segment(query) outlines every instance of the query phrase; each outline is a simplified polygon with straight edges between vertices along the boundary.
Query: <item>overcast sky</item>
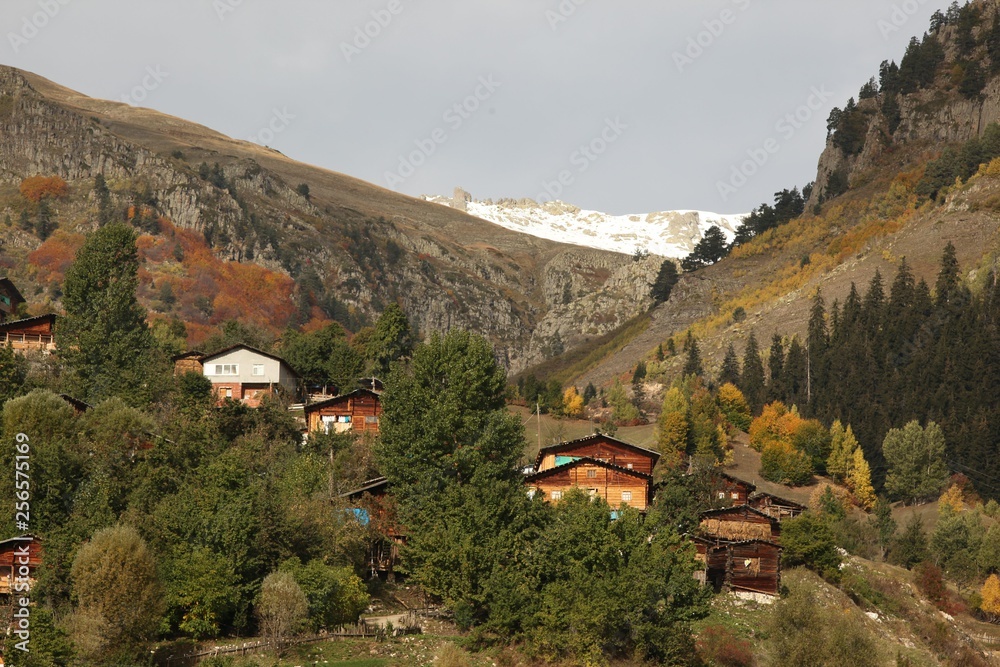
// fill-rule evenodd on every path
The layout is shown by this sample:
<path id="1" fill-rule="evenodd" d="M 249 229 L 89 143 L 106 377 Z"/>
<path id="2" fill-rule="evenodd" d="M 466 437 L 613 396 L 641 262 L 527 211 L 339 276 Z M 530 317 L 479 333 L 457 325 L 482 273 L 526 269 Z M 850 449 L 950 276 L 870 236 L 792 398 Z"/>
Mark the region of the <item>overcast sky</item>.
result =
<path id="1" fill-rule="evenodd" d="M 779 189 L 812 181 L 826 134 L 825 121 L 832 106 L 842 106 L 878 68 L 882 59 L 899 59 L 911 35 L 924 33 L 931 14 L 944 0 L 304 0 L 2 0 L 0 62 L 24 68 L 92 96 L 130 101 L 207 125 L 231 136 L 263 142 L 290 156 L 409 194 L 448 194 L 458 185 L 480 198 L 556 196 L 582 207 L 620 214 L 672 209 L 699 209 L 729 214 L 748 211 Z M 747 179 L 734 175 L 734 167 L 753 174 Z M 753 154 L 762 165 L 744 164 Z"/>

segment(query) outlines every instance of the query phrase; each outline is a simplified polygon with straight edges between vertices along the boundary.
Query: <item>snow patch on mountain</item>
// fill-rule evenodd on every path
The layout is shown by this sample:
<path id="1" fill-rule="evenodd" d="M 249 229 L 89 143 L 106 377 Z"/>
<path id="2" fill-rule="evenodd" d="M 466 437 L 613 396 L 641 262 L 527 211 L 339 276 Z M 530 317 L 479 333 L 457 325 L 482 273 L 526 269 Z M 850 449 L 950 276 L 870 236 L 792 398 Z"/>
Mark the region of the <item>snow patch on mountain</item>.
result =
<path id="1" fill-rule="evenodd" d="M 639 251 L 670 258 L 682 258 L 688 255 L 710 227 L 718 225 L 731 243 L 738 227 L 742 224 L 745 214 L 730 215 L 691 210 L 678 210 L 639 214 L 617 215 L 584 209 L 559 201 L 539 203 L 529 199 L 514 199 L 475 201 L 461 190 L 457 190 L 454 197 L 424 196 L 425 200 L 460 209 L 470 214 L 508 229 L 559 242 L 629 254 Z"/>

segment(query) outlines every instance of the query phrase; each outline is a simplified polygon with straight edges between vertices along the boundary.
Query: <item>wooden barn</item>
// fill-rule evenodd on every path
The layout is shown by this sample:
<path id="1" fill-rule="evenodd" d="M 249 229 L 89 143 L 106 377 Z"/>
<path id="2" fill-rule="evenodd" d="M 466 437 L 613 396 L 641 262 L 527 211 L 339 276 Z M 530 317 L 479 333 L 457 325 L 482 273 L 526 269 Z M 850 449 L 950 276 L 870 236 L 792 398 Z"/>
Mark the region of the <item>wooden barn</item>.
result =
<path id="1" fill-rule="evenodd" d="M 780 540 L 780 524 L 778 520 L 759 510 L 746 505 L 707 511 L 701 514 L 699 533 L 702 537 L 720 542 L 740 542 L 753 540 L 776 541 Z"/>
<path id="2" fill-rule="evenodd" d="M 730 542 L 707 546 L 705 579 L 717 591 L 728 590 L 733 592 L 777 596 L 780 589 L 780 546 L 767 540 L 749 540 L 738 542 Z"/>
<path id="3" fill-rule="evenodd" d="M 757 492 L 752 494 L 747 504 L 754 508 L 759 510 L 780 521 L 789 518 L 794 518 L 808 509 L 802 504 L 764 492 Z"/>
<path id="4" fill-rule="evenodd" d="M 0 277 L 0 323 L 4 323 L 16 318 L 20 305 L 26 302 L 24 298 L 11 280 L 6 277 Z"/>
<path id="5" fill-rule="evenodd" d="M 395 565 L 399 558 L 399 547 L 405 544 L 406 538 L 404 529 L 398 524 L 392 497 L 389 493 L 389 482 L 384 476 L 366 482 L 359 488 L 340 495 L 351 504 L 351 510 L 359 523 L 370 528 L 377 537 L 369 544 L 369 566 L 373 576 L 383 572 L 392 580 Z"/>
<path id="6" fill-rule="evenodd" d="M 203 374 L 204 370 L 203 360 L 206 355 L 199 351 L 190 351 L 171 357 L 174 364 L 174 376 L 180 376 L 191 371 L 198 374 Z"/>
<path id="7" fill-rule="evenodd" d="M 381 410 L 380 393 L 367 389 L 358 389 L 349 393 L 305 406 L 304 411 L 309 432 L 331 432 L 378 433 Z"/>
<path id="8" fill-rule="evenodd" d="M 9 344 L 17 352 L 33 351 L 40 351 L 46 353 L 51 353 L 56 349 L 54 331 L 56 314 L 47 314 L 39 316 L 16 320 L 0 320 L 0 344 Z"/>
<path id="9" fill-rule="evenodd" d="M 569 461 L 550 468 L 545 468 L 525 477 L 526 482 L 534 493 L 540 493 L 547 499 L 553 501 L 561 500 L 564 494 L 574 487 L 583 489 L 593 497 L 601 497 L 614 508 L 624 504 L 644 512 L 652 502 L 652 475 L 589 457 L 572 457 Z"/>
<path id="10" fill-rule="evenodd" d="M 736 506 L 746 504 L 749 498 L 756 488 L 754 484 L 737 478 L 725 473 L 719 472 L 713 475 L 712 484 L 712 493 L 713 499 L 729 501 L 731 505 Z"/>
<path id="11" fill-rule="evenodd" d="M 660 457 L 660 453 L 602 434 L 594 434 L 586 437 L 540 448 L 535 461 L 535 471 L 539 472 L 567 464 L 576 459 L 586 457 L 616 466 L 648 475 L 652 475 L 655 466 Z"/>
<path id="12" fill-rule="evenodd" d="M 17 580 L 25 575 L 23 568 L 27 568 L 28 585 L 33 586 L 35 582 L 35 572 L 41 563 L 43 554 L 41 544 L 38 538 L 31 535 L 27 535 L 0 541 L 0 597 L 9 596 L 14 593 Z"/>

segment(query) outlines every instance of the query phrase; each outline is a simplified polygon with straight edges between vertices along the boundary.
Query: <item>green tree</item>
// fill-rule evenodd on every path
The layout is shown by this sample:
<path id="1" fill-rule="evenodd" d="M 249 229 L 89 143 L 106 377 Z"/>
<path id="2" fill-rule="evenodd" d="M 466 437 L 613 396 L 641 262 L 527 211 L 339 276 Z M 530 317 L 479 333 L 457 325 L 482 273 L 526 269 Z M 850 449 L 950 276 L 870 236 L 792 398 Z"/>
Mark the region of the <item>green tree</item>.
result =
<path id="1" fill-rule="evenodd" d="M 98 214 L 97 219 L 100 227 L 112 221 L 113 214 L 110 193 L 103 175 L 99 173 L 95 177 L 94 182 L 93 193 L 98 205 Z"/>
<path id="2" fill-rule="evenodd" d="M 77 614 L 83 619 L 97 623 L 100 628 L 97 655 L 135 656 L 152 637 L 162 617 L 162 591 L 157 573 L 155 558 L 138 532 L 130 526 L 115 526 L 97 531 L 89 542 L 81 547 L 74 560 L 72 568 L 73 591 L 78 604 Z"/>
<path id="3" fill-rule="evenodd" d="M 305 564 L 296 558 L 287 561 L 281 565 L 280 570 L 290 572 L 307 598 L 309 623 L 314 632 L 322 628 L 333 629 L 340 625 L 356 623 L 362 612 L 367 608 L 370 598 L 363 583 L 350 567 L 338 567 L 326 564 L 317 558 Z"/>
<path id="4" fill-rule="evenodd" d="M 662 263 L 655 280 L 651 287 L 650 295 L 653 300 L 658 303 L 663 303 L 668 301 L 674 287 L 679 280 L 679 275 L 676 264 L 673 260 L 666 260 Z"/>
<path id="5" fill-rule="evenodd" d="M 729 383 L 738 386 L 740 386 L 741 376 L 739 361 L 732 343 L 730 342 L 727 347 L 727 349 L 718 378 L 718 384 L 723 385 Z"/>
<path id="6" fill-rule="evenodd" d="M 875 504 L 873 514 L 869 521 L 875 529 L 877 535 L 881 558 L 884 560 L 895 537 L 897 529 L 897 524 L 892 515 L 892 508 L 890 503 L 883 496 L 879 496 Z"/>
<path id="7" fill-rule="evenodd" d="M 758 345 L 755 335 L 751 332 L 744 351 L 743 368 L 739 386 L 751 408 L 753 414 L 760 414 L 766 399 L 766 386 L 763 363 L 762 363 Z"/>
<path id="8" fill-rule="evenodd" d="M 718 262 L 729 253 L 729 245 L 723 230 L 714 224 L 705 233 L 703 237 L 695 246 L 692 252 L 682 260 L 681 265 L 684 271 L 690 272 Z"/>
<path id="9" fill-rule="evenodd" d="M 149 398 L 155 391 L 153 379 L 157 367 L 153 353 L 155 344 L 146 322 L 146 312 L 136 299 L 138 258 L 134 232 L 121 223 L 113 223 L 100 228 L 88 237 L 66 274 L 63 301 L 67 314 L 59 322 L 60 350 L 70 372 L 70 385 L 77 395 L 93 401 L 117 395 L 134 404 Z"/>
<path id="10" fill-rule="evenodd" d="M 685 347 L 687 355 L 683 372 L 684 376 L 694 375 L 699 376 L 703 375 L 703 369 L 697 340 L 689 329 L 685 343 Z"/>
<path id="11" fill-rule="evenodd" d="M 283 653 L 287 639 L 301 632 L 308 617 L 308 603 L 305 595 L 291 573 L 277 571 L 268 575 L 263 581 L 256 611 L 262 632 L 274 645 L 279 656 Z"/>
<path id="12" fill-rule="evenodd" d="M 42 198 L 38 204 L 38 208 L 37 217 L 35 225 L 35 233 L 38 238 L 43 241 L 49 238 L 57 226 L 56 222 L 53 220 L 51 208 L 48 198 Z"/>
<path id="13" fill-rule="evenodd" d="M 883 454 L 889 466 L 889 471 L 885 481 L 885 490 L 893 497 L 915 501 L 935 497 L 940 494 L 947 480 L 948 469 L 944 461 L 945 443 L 943 432 L 936 423 L 930 421 L 924 429 L 915 420 L 908 423 L 901 429 L 890 429 L 883 442 Z"/>
<path id="14" fill-rule="evenodd" d="M 918 563 L 922 562 L 928 558 L 928 540 L 920 518 L 915 512 L 904 526 L 902 531 L 893 542 L 890 553 L 890 562 L 910 569 Z"/>
<path id="15" fill-rule="evenodd" d="M 7 401 L 19 395 L 23 390 L 28 371 L 27 360 L 21 355 L 16 354 L 8 342 L 6 345 L 0 345 L 0 405 Z"/>
<path id="16" fill-rule="evenodd" d="M 785 566 L 805 565 L 828 579 L 835 580 L 839 579 L 839 569 L 841 558 L 836 546 L 833 534 L 825 521 L 808 512 L 782 523 L 782 559 Z"/>
<path id="17" fill-rule="evenodd" d="M 166 574 L 165 599 L 168 620 L 171 626 L 183 633 L 197 639 L 216 637 L 231 623 L 238 604 L 240 581 L 229 559 L 202 546 L 196 546 L 189 549 L 181 548 L 169 562 L 169 567 L 164 569 Z"/>
<path id="18" fill-rule="evenodd" d="M 368 340 L 366 349 L 368 358 L 373 364 L 373 371 L 376 375 L 385 376 L 389 371 L 390 363 L 409 356 L 413 347 L 413 339 L 409 322 L 401 307 L 395 303 L 390 305 L 380 316 L 375 325 L 373 333 Z"/>

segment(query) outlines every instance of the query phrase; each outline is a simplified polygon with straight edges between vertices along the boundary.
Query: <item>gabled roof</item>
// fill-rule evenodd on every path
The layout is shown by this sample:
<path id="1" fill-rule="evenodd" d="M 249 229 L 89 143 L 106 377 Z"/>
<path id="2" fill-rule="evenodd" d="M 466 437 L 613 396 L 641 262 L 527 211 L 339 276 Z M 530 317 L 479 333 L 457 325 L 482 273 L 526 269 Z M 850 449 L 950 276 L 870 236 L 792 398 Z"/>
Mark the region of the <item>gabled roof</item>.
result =
<path id="1" fill-rule="evenodd" d="M 547 446 L 541 448 L 536 457 L 535 465 L 536 469 L 540 464 L 545 455 L 576 447 L 591 440 L 600 439 L 604 439 L 614 444 L 650 457 L 653 461 L 654 465 L 660 457 L 660 453 L 653 450 L 647 449 L 610 436 L 605 434 L 596 433 L 584 437 Z"/>
<path id="2" fill-rule="evenodd" d="M 351 499 L 358 497 L 366 493 L 370 493 L 375 490 L 381 488 L 388 487 L 389 483 L 386 477 L 379 477 L 365 482 L 363 486 L 357 489 L 340 494 L 340 497 Z"/>
<path id="3" fill-rule="evenodd" d="M 738 511 L 742 511 L 756 514 L 764 518 L 768 519 L 771 523 L 776 525 L 780 524 L 779 520 L 769 515 L 762 511 L 745 504 L 725 508 L 703 511 L 700 515 L 700 517 L 714 516 L 723 514 L 734 513 Z"/>
<path id="4" fill-rule="evenodd" d="M 778 501 L 784 505 L 791 506 L 802 509 L 804 511 L 808 509 L 808 507 L 795 501 L 766 492 L 758 491 L 750 495 L 749 500 L 754 500 L 763 497 L 768 497 Z"/>
<path id="5" fill-rule="evenodd" d="M 347 393 L 332 397 L 319 402 L 306 405 L 304 409 L 306 413 L 309 413 L 335 403 L 359 394 L 367 394 L 379 399 L 381 393 L 370 389 L 360 388 Z"/>
<path id="6" fill-rule="evenodd" d="M 203 352 L 196 350 L 191 350 L 183 353 L 172 356 L 171 360 L 175 362 L 184 359 L 196 359 L 200 361 L 207 356 Z"/>
<path id="7" fill-rule="evenodd" d="M 584 464 L 590 464 L 636 477 L 646 481 L 652 481 L 652 475 L 650 475 L 595 459 L 590 457 L 581 457 L 565 464 L 534 473 L 525 477 L 526 480 L 531 481 Z"/>
<path id="8" fill-rule="evenodd" d="M 294 370 L 288 362 L 279 356 L 266 352 L 245 344 L 236 344 L 218 351 L 212 354 L 203 356 L 201 361 L 205 362 L 238 349 L 243 349 L 248 350 L 256 354 L 275 360 L 283 364 L 294 372 Z"/>
<path id="9" fill-rule="evenodd" d="M 11 296 L 15 297 L 18 301 L 22 302 L 26 301 L 14 284 L 8 277 L 0 277 L 0 288 L 5 288 L 12 293 Z"/>
<path id="10" fill-rule="evenodd" d="M 727 479 L 735 483 L 742 484 L 748 486 L 751 492 L 755 491 L 757 486 L 753 483 L 736 477 L 730 474 L 720 471 L 713 473 L 716 476 L 722 477 Z"/>
<path id="11" fill-rule="evenodd" d="M 0 330 L 5 330 L 19 326 L 23 326 L 45 321 L 55 322 L 57 315 L 52 313 L 9 321 L 0 324 Z"/>

